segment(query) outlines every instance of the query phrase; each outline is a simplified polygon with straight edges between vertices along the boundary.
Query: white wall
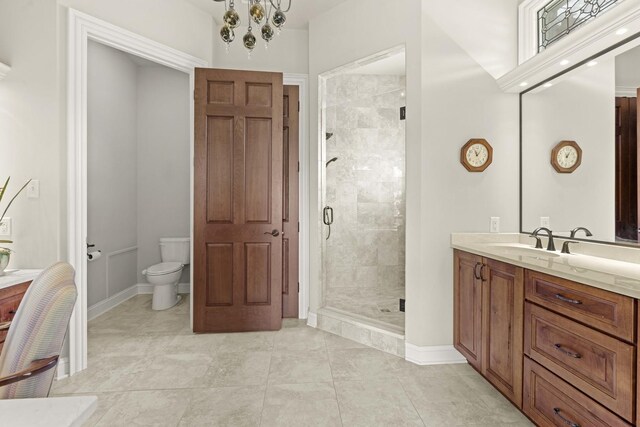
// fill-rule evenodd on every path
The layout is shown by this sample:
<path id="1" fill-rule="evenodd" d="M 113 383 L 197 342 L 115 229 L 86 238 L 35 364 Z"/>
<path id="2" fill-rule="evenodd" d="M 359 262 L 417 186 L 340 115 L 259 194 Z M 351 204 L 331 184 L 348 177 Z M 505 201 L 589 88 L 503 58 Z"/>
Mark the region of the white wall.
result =
<path id="1" fill-rule="evenodd" d="M 531 231 L 540 225 L 540 216 L 550 216 L 550 228 L 555 231 L 567 231 L 581 225 L 590 229 L 598 240 L 615 240 L 615 59 L 601 60 L 596 67 L 583 67 L 574 71 L 558 83 L 537 93 L 523 95 L 523 229 Z M 550 164 L 550 154 L 553 147 L 562 140 L 572 140 L 577 142 L 583 150 L 582 165 L 571 174 L 558 174 Z"/>
<path id="2" fill-rule="evenodd" d="M 518 0 L 485 0 L 481 2 L 474 0 L 458 0 L 454 2 L 437 0 L 427 0 L 425 4 L 425 11 L 440 27 L 451 38 L 461 47 L 493 77 L 497 79 L 517 66 L 518 44 Z"/>
<path id="3" fill-rule="evenodd" d="M 493 78 L 448 36 L 430 16 L 427 9 L 422 18 L 422 128 L 421 179 L 420 241 L 421 245 L 419 273 L 407 285 L 407 341 L 417 345 L 446 345 L 452 343 L 453 319 L 452 307 L 453 295 L 453 254 L 450 248 L 450 232 L 489 232 L 491 216 L 501 217 L 501 232 L 518 232 L 518 186 L 518 95 L 502 93 Z M 494 149 L 493 162 L 484 173 L 469 173 L 460 163 L 460 148 L 471 138 L 486 138 Z"/>
<path id="4" fill-rule="evenodd" d="M 265 44 L 258 33 L 254 32 L 258 40 L 257 45 L 249 59 L 248 52 L 242 43 L 242 37 L 247 29 L 243 27 L 236 29 L 236 39 L 230 46 L 227 53 L 225 44 L 220 38 L 219 33 L 220 27 L 216 27 L 213 36 L 213 43 L 214 55 L 212 67 L 217 68 L 281 72 L 285 73 L 308 74 L 309 64 L 309 33 L 305 30 L 284 29 L 281 33 L 274 38 L 266 50 Z"/>
<path id="5" fill-rule="evenodd" d="M 103 253 L 103 257 L 88 264 L 88 303 L 89 307 L 137 283 L 137 253 L 133 251 L 110 257 L 111 253 L 136 246 L 137 242 L 138 194 L 136 185 L 137 177 L 137 66 L 127 54 L 95 42 L 88 42 L 88 105 L 88 151 L 87 155 L 88 183 L 88 242 L 95 244 Z"/>
<path id="6" fill-rule="evenodd" d="M 160 237 L 190 237 L 190 174 L 189 149 L 190 133 L 189 104 L 191 100 L 189 93 L 189 79 L 187 74 L 159 66 L 143 66 L 138 68 L 137 105 L 137 195 L 137 199 L 138 283 L 145 283 L 146 279 L 141 274 L 142 270 L 161 261 L 159 243 Z M 181 283 L 189 283 L 189 269 L 184 268 Z"/>
<path id="7" fill-rule="evenodd" d="M 518 231 L 518 99 L 516 95 L 503 94 L 492 77 L 443 30 L 430 15 L 432 1 L 404 0 L 391 3 L 379 0 L 351 0 L 312 20 L 310 24 L 310 76 L 312 96 L 317 93 L 316 79 L 318 74 L 405 42 L 407 51 L 407 193 L 406 290 L 407 296 L 406 341 L 417 346 L 446 345 L 452 343 L 452 251 L 449 246 L 450 233 L 457 231 L 489 231 L 490 216 L 500 216 L 502 221 L 501 231 Z M 484 174 L 470 174 L 459 163 L 459 149 L 467 140 L 476 137 L 486 137 L 494 147 L 494 163 Z M 319 197 L 312 197 L 311 205 L 312 243 L 312 291 L 311 310 L 316 310 L 320 305 L 320 254 Z M 312 134 L 311 149 L 311 188 L 317 188 L 320 159 L 317 134 Z M 317 97 L 311 99 L 311 130 L 318 126 Z M 384 22 L 384 31 L 379 31 L 379 24 Z"/>
<path id="8" fill-rule="evenodd" d="M 41 267 L 67 257 L 66 246 L 66 184 L 66 50 L 67 34 L 66 17 L 67 7 L 72 7 L 177 49 L 212 62 L 214 22 L 211 16 L 183 0 L 113 0 L 48 0 L 26 1 L 0 0 L 0 60 L 12 66 L 12 72 L 0 84 L 0 148 L 5 155 L 0 157 L 0 169 L 2 176 L 11 175 L 16 185 L 29 178 L 40 179 L 40 200 L 21 198 L 14 204 L 9 216 L 14 220 L 15 253 L 12 257 L 11 268 Z"/>
<path id="9" fill-rule="evenodd" d="M 60 248 L 62 216 L 60 211 L 65 202 L 62 198 L 59 179 L 63 174 L 59 118 L 59 103 L 56 12 L 55 1 L 24 1 L 0 0 L 0 61 L 9 64 L 13 69 L 0 84 L 0 180 L 12 176 L 12 183 L 7 194 L 11 194 L 29 178 L 40 180 L 40 199 L 27 199 L 23 193 L 16 201 L 7 215 L 13 220 L 12 248 L 16 251 L 11 258 L 10 268 L 43 267 L 63 257 Z"/>

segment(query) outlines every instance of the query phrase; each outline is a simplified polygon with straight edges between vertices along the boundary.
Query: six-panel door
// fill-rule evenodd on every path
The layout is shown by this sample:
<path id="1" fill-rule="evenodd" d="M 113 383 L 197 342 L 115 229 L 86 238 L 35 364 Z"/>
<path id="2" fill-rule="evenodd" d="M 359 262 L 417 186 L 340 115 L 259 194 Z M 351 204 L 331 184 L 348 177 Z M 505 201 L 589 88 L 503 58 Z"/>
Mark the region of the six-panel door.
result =
<path id="1" fill-rule="evenodd" d="M 282 310 L 283 130 L 283 74 L 227 70 L 197 69 L 195 94 L 194 253 L 194 332 L 227 332 L 275 330 L 281 328 Z"/>

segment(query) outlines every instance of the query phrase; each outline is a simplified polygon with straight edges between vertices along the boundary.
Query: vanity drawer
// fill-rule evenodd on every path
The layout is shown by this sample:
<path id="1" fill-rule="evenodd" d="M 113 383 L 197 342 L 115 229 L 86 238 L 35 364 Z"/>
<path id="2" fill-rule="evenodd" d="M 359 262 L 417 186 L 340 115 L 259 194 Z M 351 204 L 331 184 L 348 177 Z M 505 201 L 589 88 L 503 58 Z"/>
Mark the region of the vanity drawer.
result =
<path id="1" fill-rule="evenodd" d="M 583 394 L 538 364 L 525 357 L 524 364 L 523 393 L 523 412 L 539 426 L 569 426 L 573 425 L 586 426 L 631 426 L 601 405 Z"/>
<path id="2" fill-rule="evenodd" d="M 633 421 L 634 397 L 634 373 L 635 347 L 540 307 L 527 302 L 525 308 L 524 352 L 528 356 L 626 420 Z"/>
<path id="3" fill-rule="evenodd" d="M 525 298 L 542 306 L 600 330 L 630 342 L 634 342 L 634 302 L 633 298 L 613 293 L 574 282 L 533 271 L 527 270 L 525 280 Z"/>

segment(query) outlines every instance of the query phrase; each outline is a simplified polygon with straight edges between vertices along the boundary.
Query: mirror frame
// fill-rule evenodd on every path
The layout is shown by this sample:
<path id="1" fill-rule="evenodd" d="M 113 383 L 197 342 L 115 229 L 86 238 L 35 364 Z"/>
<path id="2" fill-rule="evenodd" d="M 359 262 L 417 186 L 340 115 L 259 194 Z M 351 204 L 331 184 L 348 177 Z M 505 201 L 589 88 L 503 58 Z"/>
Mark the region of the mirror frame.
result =
<path id="1" fill-rule="evenodd" d="M 519 229 L 521 234 L 531 235 L 532 231 L 525 231 L 523 228 L 523 175 L 522 177 L 523 163 L 522 151 L 523 145 L 523 96 L 528 93 L 551 81 L 576 69 L 581 67 L 589 62 L 623 46 L 630 42 L 640 38 L 640 32 L 637 32 L 597 53 L 535 84 L 523 91 L 519 93 Z M 574 240 L 602 244 L 635 248 L 640 250 L 640 241 L 636 244 L 611 241 L 603 241 L 594 239 L 580 238 L 576 237 L 571 240 Z M 558 236 L 554 235 L 555 238 L 569 238 L 569 236 Z"/>

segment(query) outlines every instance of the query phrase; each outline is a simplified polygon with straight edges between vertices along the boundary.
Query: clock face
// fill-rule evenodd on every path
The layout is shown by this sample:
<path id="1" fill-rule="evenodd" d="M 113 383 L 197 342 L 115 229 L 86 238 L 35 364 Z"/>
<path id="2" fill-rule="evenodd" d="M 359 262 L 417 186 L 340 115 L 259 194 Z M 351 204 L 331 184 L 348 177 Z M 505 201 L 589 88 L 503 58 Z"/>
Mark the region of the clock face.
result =
<path id="1" fill-rule="evenodd" d="M 488 161 L 489 157 L 489 153 L 486 147 L 482 144 L 477 143 L 472 145 L 467 149 L 465 157 L 470 166 L 476 167 L 480 167 L 484 165 Z"/>
<path id="2" fill-rule="evenodd" d="M 575 141 L 561 141 L 552 149 L 551 156 L 551 162 L 554 169 L 559 173 L 571 173 L 577 169 L 580 166 L 582 158 L 582 150 Z"/>
<path id="3" fill-rule="evenodd" d="M 576 164 L 578 160 L 578 153 L 576 148 L 572 146 L 564 146 L 557 152 L 556 158 L 558 165 L 566 169 L 572 168 Z"/>

